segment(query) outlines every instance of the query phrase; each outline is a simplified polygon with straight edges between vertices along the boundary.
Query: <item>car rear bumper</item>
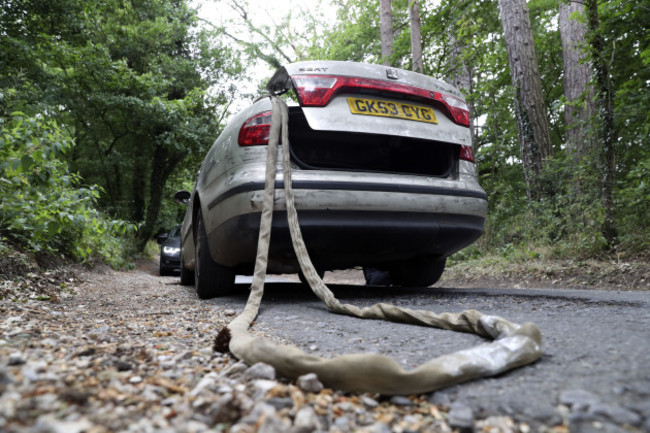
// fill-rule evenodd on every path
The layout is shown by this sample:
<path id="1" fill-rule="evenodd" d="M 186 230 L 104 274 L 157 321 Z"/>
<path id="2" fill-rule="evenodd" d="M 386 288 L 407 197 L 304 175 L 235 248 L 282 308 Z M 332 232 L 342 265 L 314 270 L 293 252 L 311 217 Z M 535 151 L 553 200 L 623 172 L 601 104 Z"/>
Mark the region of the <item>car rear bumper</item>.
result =
<path id="1" fill-rule="evenodd" d="M 482 234 L 487 208 L 487 197 L 473 176 L 464 176 L 459 179 L 449 179 L 388 174 L 295 170 L 291 176 L 301 229 L 313 261 L 323 269 L 332 269 L 374 265 L 426 255 L 447 256 L 474 242 Z M 244 272 L 254 264 L 264 192 L 263 169 L 249 165 L 246 170 L 236 170 L 227 182 L 218 182 L 211 188 L 204 189 L 201 194 L 201 206 L 212 257 L 218 264 L 239 268 L 238 272 Z M 270 250 L 269 272 L 293 272 L 298 271 L 287 224 L 284 183 L 279 172 L 275 182 L 274 217 Z"/>
<path id="2" fill-rule="evenodd" d="M 483 232 L 484 218 L 478 216 L 419 213 L 376 212 L 358 211 L 313 211 L 299 211 L 300 228 L 312 260 L 316 266 L 324 270 L 349 268 L 355 266 L 379 266 L 383 263 L 405 260 L 424 255 L 447 256 L 474 242 Z M 220 254 L 214 258 L 221 264 L 251 270 L 255 258 L 261 213 L 251 213 L 232 218 L 223 224 L 209 236 L 210 242 Z M 273 219 L 269 257 L 269 272 L 297 272 L 296 262 L 285 211 L 275 211 Z M 228 251 L 221 251 L 219 245 L 228 245 Z"/>
<path id="3" fill-rule="evenodd" d="M 300 225 L 313 262 L 323 269 L 349 268 L 355 266 L 377 266 L 383 263 L 405 260 L 424 255 L 448 256 L 472 243 L 482 234 L 487 208 L 487 198 L 482 189 L 457 188 L 452 182 L 443 181 L 432 184 L 409 184 L 298 179 L 293 182 Z M 254 181 L 239 185 L 218 196 L 212 201 L 208 211 L 211 221 L 208 236 L 213 259 L 222 265 L 240 268 L 241 272 L 252 269 L 256 253 L 263 194 L 263 183 Z M 284 183 L 278 180 L 276 184 L 276 197 L 270 249 L 269 271 L 274 272 L 296 272 L 297 268 L 287 222 Z"/>

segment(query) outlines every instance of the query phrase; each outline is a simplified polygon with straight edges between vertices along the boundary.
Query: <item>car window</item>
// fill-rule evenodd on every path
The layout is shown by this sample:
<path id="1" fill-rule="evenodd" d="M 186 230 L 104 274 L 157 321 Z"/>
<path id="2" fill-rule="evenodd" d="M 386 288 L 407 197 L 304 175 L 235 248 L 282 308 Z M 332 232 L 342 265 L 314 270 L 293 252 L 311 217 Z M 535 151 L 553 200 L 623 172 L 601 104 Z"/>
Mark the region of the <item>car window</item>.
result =
<path id="1" fill-rule="evenodd" d="M 169 237 L 173 238 L 177 238 L 180 237 L 180 226 L 176 226 L 170 231 L 169 236 Z"/>

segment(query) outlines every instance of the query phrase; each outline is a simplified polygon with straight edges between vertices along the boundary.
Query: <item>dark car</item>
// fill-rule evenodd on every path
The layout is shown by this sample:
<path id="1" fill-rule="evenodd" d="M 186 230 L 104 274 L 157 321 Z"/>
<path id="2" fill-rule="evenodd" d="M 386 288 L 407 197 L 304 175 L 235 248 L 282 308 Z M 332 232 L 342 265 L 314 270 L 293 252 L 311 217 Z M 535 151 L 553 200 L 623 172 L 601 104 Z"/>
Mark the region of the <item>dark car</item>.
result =
<path id="1" fill-rule="evenodd" d="M 180 233 L 181 225 L 177 225 L 167 234 L 163 234 L 158 237 L 158 242 L 161 246 L 160 257 L 160 276 L 170 275 L 180 270 Z"/>

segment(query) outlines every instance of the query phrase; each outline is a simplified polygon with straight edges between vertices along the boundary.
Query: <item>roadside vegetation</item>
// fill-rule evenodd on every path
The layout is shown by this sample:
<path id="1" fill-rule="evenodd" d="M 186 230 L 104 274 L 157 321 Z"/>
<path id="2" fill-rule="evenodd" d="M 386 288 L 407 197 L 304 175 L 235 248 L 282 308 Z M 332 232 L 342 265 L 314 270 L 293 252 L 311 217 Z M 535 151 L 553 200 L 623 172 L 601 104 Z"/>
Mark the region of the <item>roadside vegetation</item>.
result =
<path id="1" fill-rule="evenodd" d="M 84 186 L 79 176 L 70 171 L 64 154 L 71 151 L 73 142 L 69 135 L 57 125 L 56 121 L 43 114 L 27 115 L 17 110 L 4 117 L 0 134 L 0 215 L 2 223 L 0 230 L 0 253 L 7 258 L 12 256 L 12 250 L 28 251 L 46 260 L 55 257 L 59 259 L 90 263 L 100 259 L 117 268 L 128 267 L 129 248 L 126 240 L 135 230 L 135 224 L 109 218 L 99 210 L 97 205 L 102 189 L 96 185 Z M 6 95 L 0 94 L 0 99 L 11 98 L 12 94 Z M 3 267 L 10 265 L 3 260 Z"/>
<path id="2" fill-rule="evenodd" d="M 380 0 L 333 0 L 322 4 L 337 7 L 337 20 L 327 20 L 320 10 L 298 6 L 270 26 L 251 1 L 215 0 L 211 7 L 232 10 L 232 20 L 216 23 L 201 21 L 190 1 L 61 0 L 5 3 L 0 12 L 0 231 L 0 268 L 6 278 L 25 260 L 44 264 L 105 262 L 116 268 L 129 268 L 137 256 L 153 249 L 146 244 L 181 220 L 184 209 L 170 199 L 177 189 L 190 189 L 198 166 L 228 117 L 235 99 L 252 99 L 236 85 L 252 78 L 247 73 L 254 64 L 266 64 L 270 70 L 290 61 L 321 59 L 361 61 L 422 70 L 426 74 L 455 83 L 467 96 L 474 116 L 472 134 L 480 180 L 490 199 L 485 235 L 474 245 L 450 258 L 450 267 L 473 272 L 555 261 L 577 264 L 600 260 L 607 262 L 648 261 L 650 248 L 650 67 L 649 10 L 625 1 L 588 1 L 567 12 L 565 1 L 485 1 L 443 0 L 437 5 L 423 1 L 393 0 L 390 6 L 393 41 L 381 41 Z M 532 123 L 541 122 L 526 114 L 524 96 L 511 71 L 509 52 L 514 49 L 502 11 L 527 6 L 537 65 L 530 66 L 539 82 L 541 98 L 537 101 L 546 119 L 542 138 L 529 141 Z M 422 59 L 412 59 L 411 31 L 416 24 L 420 28 Z M 528 155 L 545 155 L 530 166 Z M 408 5 L 419 7 L 417 16 L 409 10 Z M 546 149 L 535 148 L 541 142 L 549 143 Z M 579 74 L 587 79 L 567 80 Z M 579 41 L 571 47 L 566 40 Z"/>

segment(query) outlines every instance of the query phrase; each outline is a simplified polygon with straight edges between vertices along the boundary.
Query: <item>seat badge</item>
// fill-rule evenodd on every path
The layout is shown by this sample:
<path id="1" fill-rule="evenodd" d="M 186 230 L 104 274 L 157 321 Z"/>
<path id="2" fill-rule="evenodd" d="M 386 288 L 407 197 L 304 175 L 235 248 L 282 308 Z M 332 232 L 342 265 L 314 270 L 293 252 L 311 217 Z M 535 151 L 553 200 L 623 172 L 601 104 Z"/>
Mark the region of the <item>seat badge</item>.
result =
<path id="1" fill-rule="evenodd" d="M 395 80 L 399 79 L 398 78 L 398 73 L 396 69 L 388 68 L 386 71 L 387 78 Z"/>

